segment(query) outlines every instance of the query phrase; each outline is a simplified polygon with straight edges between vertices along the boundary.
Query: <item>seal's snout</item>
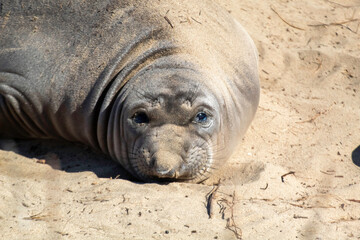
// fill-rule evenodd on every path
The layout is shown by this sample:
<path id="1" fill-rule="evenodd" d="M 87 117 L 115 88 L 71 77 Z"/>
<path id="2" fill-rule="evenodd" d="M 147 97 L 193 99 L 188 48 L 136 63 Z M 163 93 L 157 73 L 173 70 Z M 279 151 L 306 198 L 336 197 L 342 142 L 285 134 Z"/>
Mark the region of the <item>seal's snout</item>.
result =
<path id="1" fill-rule="evenodd" d="M 153 174 L 155 177 L 164 178 L 175 178 L 179 175 L 178 170 L 182 160 L 181 157 L 176 154 L 166 151 L 157 151 L 153 156 L 151 160 L 151 162 L 153 165 Z"/>

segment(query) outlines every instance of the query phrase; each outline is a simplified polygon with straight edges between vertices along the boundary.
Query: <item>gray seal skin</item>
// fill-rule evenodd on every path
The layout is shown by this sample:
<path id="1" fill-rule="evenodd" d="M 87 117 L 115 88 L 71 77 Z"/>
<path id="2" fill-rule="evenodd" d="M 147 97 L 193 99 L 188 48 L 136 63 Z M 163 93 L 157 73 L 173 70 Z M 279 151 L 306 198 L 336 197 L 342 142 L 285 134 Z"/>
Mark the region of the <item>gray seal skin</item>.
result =
<path id="1" fill-rule="evenodd" d="M 175 0 L 160 1 L 124 0 L 86 1 L 76 0 L 54 1 L 33 0 L 23 1 L 3 0 L 0 9 L 0 136 L 10 138 L 43 138 L 64 139 L 88 145 L 109 155 L 136 177 L 144 181 L 155 181 L 159 180 L 200 182 L 206 179 L 230 157 L 238 145 L 255 114 L 259 99 L 257 52 L 252 40 L 242 27 L 225 11 L 211 1 Z"/>

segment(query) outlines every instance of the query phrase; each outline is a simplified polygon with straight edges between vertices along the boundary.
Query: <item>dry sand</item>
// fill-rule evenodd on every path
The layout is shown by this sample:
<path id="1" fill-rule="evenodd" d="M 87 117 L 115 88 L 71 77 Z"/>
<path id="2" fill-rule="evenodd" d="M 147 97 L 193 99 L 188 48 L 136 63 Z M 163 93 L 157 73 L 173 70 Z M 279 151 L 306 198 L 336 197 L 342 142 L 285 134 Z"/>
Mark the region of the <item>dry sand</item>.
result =
<path id="1" fill-rule="evenodd" d="M 247 29 L 257 45 L 260 57 L 261 97 L 259 110 L 238 152 L 226 167 L 219 188 L 210 185 L 218 180 L 216 176 L 205 184 L 172 183 L 167 185 L 135 183 L 119 167 L 104 156 L 79 145 L 55 142 L 1 140 L 0 161 L 0 239 L 241 239 L 360 239 L 360 42 L 360 0 L 308 0 L 304 1 L 286 0 L 257 1 L 247 0 L 216 0 L 225 8 Z M 207 202 L 207 194 L 213 190 L 213 194 Z"/>

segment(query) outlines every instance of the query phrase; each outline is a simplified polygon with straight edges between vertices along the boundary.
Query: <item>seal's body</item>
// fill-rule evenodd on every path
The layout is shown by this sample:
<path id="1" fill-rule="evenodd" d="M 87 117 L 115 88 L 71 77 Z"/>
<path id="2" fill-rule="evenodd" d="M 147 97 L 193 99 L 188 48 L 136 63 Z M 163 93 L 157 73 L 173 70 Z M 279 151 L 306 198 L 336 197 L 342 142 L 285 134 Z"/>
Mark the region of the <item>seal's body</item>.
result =
<path id="1" fill-rule="evenodd" d="M 21 3 L 9 0 L 3 3 L 0 14 L 0 137 L 33 138 L 58 138 L 84 143 L 105 152 L 138 178 L 148 181 L 160 178 L 198 182 L 207 178 L 213 169 L 218 167 L 228 159 L 240 141 L 255 114 L 259 98 L 259 87 L 257 67 L 257 54 L 254 44 L 243 28 L 224 11 L 210 1 L 157 1 L 127 0 L 89 1 L 72 0 L 43 2 L 39 0 L 30 0 Z"/>

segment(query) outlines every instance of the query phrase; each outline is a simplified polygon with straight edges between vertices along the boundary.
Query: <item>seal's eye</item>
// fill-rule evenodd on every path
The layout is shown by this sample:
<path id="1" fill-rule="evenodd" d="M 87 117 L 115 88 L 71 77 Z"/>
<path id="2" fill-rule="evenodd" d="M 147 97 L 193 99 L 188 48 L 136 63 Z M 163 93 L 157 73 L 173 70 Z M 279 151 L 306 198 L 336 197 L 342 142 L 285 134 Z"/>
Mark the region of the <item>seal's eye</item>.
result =
<path id="1" fill-rule="evenodd" d="M 149 119 L 147 115 L 145 114 L 147 113 L 141 112 L 136 112 L 132 117 L 133 121 L 138 124 L 144 124 L 149 123 Z"/>
<path id="2" fill-rule="evenodd" d="M 208 117 L 206 113 L 202 112 L 199 112 L 196 116 L 194 120 L 195 120 L 195 122 L 199 123 L 203 123 L 207 121 Z"/>

